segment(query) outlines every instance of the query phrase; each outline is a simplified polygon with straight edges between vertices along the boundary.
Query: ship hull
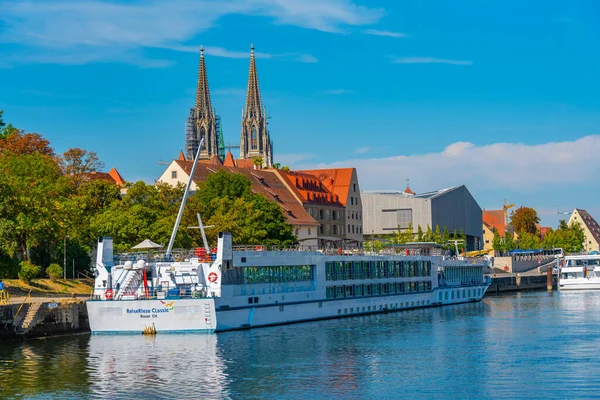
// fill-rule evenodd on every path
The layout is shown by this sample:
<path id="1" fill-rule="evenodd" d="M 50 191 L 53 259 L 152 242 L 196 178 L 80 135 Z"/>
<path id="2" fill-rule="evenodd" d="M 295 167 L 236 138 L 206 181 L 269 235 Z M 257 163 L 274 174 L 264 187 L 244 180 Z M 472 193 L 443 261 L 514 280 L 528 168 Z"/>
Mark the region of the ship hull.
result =
<path id="1" fill-rule="evenodd" d="M 91 300 L 86 302 L 91 332 L 95 334 L 140 334 L 145 332 L 168 333 L 198 332 L 211 333 L 216 330 L 216 321 L 214 300 L 209 298 L 200 299 L 168 299 L 163 301 L 159 300 Z"/>
<path id="2" fill-rule="evenodd" d="M 327 319 L 348 317 L 360 315 L 392 312 L 420 308 L 435 307 L 480 301 L 489 285 L 481 285 L 477 286 L 465 286 L 457 288 L 438 288 L 430 292 L 340 299 L 330 299 L 258 305 L 254 306 L 221 308 L 217 308 L 217 332 L 263 327 L 313 321 Z"/>

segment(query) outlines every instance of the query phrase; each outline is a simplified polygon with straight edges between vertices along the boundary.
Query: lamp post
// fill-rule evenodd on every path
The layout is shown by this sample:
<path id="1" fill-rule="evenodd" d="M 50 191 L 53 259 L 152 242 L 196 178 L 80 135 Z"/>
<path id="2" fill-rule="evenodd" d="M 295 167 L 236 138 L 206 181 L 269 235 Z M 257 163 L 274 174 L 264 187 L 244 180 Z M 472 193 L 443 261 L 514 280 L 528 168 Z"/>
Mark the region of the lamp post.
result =
<path id="1" fill-rule="evenodd" d="M 64 238 L 64 244 L 63 251 L 64 249 L 63 256 L 64 254 L 63 265 L 63 279 L 67 280 L 66 279 L 66 246 L 67 238 L 70 236 L 66 235 Z"/>

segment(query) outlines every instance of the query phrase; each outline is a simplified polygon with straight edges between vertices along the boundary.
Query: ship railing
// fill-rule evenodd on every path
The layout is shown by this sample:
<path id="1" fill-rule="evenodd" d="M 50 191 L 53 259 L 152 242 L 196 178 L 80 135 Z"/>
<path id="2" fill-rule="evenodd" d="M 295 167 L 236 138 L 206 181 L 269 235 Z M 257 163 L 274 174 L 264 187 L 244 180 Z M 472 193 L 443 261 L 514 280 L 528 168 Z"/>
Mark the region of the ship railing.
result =
<path id="1" fill-rule="evenodd" d="M 233 247 L 233 251 L 296 251 L 311 252 L 318 251 L 318 246 L 307 246 L 301 245 L 291 246 L 269 245 L 237 245 Z"/>
<path id="2" fill-rule="evenodd" d="M 144 300 L 158 300 L 181 299 L 188 299 L 209 298 L 208 293 L 205 289 L 201 290 L 193 291 L 188 288 L 174 288 L 166 290 L 158 289 L 149 289 L 147 295 L 142 287 L 129 292 L 123 295 L 132 298 L 124 298 L 118 299 L 123 301 Z M 95 291 L 91 292 L 90 300 L 101 300 L 102 296 Z"/>
<path id="3" fill-rule="evenodd" d="M 196 249 L 174 249 L 170 257 L 166 257 L 166 251 L 161 250 L 159 251 L 155 250 L 140 252 L 129 252 L 117 254 L 114 258 L 114 262 L 117 266 L 127 261 L 135 262 L 139 260 L 143 260 L 147 262 L 156 262 L 179 261 L 188 260 L 192 258 L 197 258 Z"/>

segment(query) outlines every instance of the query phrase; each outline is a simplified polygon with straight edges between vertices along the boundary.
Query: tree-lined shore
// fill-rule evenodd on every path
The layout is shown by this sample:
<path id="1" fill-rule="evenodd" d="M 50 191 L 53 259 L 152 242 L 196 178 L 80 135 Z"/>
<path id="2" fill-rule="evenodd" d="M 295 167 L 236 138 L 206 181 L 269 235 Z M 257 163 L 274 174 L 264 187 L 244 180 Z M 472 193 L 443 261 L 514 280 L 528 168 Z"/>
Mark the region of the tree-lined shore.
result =
<path id="1" fill-rule="evenodd" d="M 26 270 L 35 277 L 51 273 L 50 264 L 64 264 L 65 253 L 70 278 L 73 263 L 77 270 L 89 270 L 90 255 L 99 236 L 113 236 L 116 251 L 130 251 L 131 247 L 145 239 L 167 245 L 184 191 L 184 185 L 173 187 L 167 184 L 126 183 L 127 194 L 122 196 L 120 187 L 113 182 L 91 178 L 95 172 L 99 172 L 104 166 L 94 151 L 72 148 L 61 154 L 56 154 L 49 141 L 39 134 L 26 132 L 4 122 L 0 109 L 0 278 L 15 278 Z M 196 213 L 201 212 L 204 223 L 213 227 L 206 230 L 211 246 L 216 242 L 216 232 L 224 230 L 232 232 L 235 243 L 254 244 L 293 244 L 296 239 L 290 226 L 278 205 L 251 191 L 251 182 L 244 176 L 221 171 L 200 184 L 196 195 L 190 197 L 175 242 L 175 247 L 188 248 L 200 246 L 202 242 L 200 230 L 185 228 L 197 225 Z M 38 267 L 31 272 L 31 266 Z"/>

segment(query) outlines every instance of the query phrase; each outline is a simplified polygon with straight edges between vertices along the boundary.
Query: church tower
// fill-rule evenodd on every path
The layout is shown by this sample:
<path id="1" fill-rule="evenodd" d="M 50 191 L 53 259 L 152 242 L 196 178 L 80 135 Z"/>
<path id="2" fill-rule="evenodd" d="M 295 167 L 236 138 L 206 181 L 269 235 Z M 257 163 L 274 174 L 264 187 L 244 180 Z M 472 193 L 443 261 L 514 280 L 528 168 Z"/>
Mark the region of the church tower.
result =
<path id="1" fill-rule="evenodd" d="M 242 112 L 240 144 L 240 159 L 253 159 L 259 156 L 263 161 L 263 166 L 271 167 L 273 163 L 272 156 L 272 144 L 267 127 L 267 121 L 266 110 L 262 105 L 255 60 L 254 47 L 252 44 L 251 49 L 246 105 Z"/>
<path id="2" fill-rule="evenodd" d="M 209 159 L 214 155 L 218 155 L 218 148 L 216 122 L 216 116 L 212 108 L 209 88 L 204 57 L 204 50 L 201 46 L 199 66 L 195 108 L 190 109 L 190 114 L 187 121 L 185 143 L 186 155 L 189 159 L 193 159 L 197 151 L 199 143 L 202 137 L 206 139 L 200 154 L 200 159 Z"/>

